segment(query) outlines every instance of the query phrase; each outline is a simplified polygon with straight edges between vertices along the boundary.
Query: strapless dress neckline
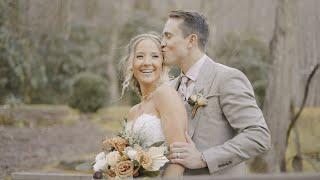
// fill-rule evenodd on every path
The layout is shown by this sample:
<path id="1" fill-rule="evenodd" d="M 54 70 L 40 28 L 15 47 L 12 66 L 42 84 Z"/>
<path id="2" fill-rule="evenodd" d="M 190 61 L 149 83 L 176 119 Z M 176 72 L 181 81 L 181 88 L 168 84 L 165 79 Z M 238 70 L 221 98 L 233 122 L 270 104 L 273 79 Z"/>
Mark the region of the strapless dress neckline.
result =
<path id="1" fill-rule="evenodd" d="M 127 122 L 126 127 L 125 125 L 126 130 L 131 130 L 134 132 L 138 133 L 144 137 L 145 139 L 145 145 L 148 146 L 160 141 L 165 141 L 165 137 L 162 128 L 161 123 L 161 119 L 156 116 L 151 114 L 143 113 L 134 120 Z"/>

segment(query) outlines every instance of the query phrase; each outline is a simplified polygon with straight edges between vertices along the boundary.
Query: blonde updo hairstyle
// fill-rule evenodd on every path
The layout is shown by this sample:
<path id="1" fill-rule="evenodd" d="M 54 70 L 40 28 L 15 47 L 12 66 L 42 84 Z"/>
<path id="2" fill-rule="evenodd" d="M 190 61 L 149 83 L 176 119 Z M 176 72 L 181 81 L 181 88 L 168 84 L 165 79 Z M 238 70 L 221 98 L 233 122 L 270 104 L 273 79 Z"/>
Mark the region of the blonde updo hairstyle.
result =
<path id="1" fill-rule="evenodd" d="M 161 37 L 156 33 L 152 32 L 152 33 L 141 34 L 136 36 L 132 38 L 127 46 L 125 56 L 122 60 L 121 63 L 124 80 L 122 84 L 122 91 L 121 96 L 122 98 L 124 94 L 129 87 L 130 87 L 134 90 L 141 96 L 141 92 L 139 83 L 135 77 L 134 78 L 133 69 L 133 61 L 135 57 L 135 53 L 136 47 L 138 43 L 146 39 L 150 39 L 151 40 L 156 44 L 160 51 L 161 51 Z M 168 75 L 169 69 L 163 62 L 162 67 L 162 71 L 158 84 L 159 85 L 170 80 Z"/>

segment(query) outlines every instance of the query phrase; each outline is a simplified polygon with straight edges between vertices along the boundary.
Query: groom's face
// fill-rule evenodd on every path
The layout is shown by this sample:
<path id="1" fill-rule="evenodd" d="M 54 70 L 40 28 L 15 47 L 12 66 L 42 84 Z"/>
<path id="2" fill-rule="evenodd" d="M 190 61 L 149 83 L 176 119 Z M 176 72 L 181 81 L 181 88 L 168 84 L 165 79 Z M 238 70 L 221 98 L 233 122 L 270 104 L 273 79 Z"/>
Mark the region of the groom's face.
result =
<path id="1" fill-rule="evenodd" d="M 180 27 L 180 26 L 183 21 L 182 19 L 174 18 L 169 18 L 166 23 L 162 34 L 162 41 L 161 43 L 162 49 L 164 56 L 164 60 L 165 64 L 170 65 L 180 65 L 182 64 L 182 60 L 187 56 L 188 56 L 188 42 L 187 38 L 184 38 L 183 33 Z"/>

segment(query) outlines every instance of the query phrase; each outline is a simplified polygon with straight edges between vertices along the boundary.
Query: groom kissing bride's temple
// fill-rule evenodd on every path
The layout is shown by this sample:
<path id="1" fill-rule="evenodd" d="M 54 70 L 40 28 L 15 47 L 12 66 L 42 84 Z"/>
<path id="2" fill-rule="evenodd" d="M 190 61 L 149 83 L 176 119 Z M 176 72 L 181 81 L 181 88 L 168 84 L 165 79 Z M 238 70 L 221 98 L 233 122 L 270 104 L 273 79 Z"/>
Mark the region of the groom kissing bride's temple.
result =
<path id="1" fill-rule="evenodd" d="M 164 175 L 164 177 L 202 175 L 242 175 L 246 174 L 245 160 L 266 152 L 270 147 L 271 142 L 270 133 L 261 111 L 257 105 L 252 86 L 244 74 L 238 70 L 218 63 L 205 54 L 205 49 L 209 34 L 209 26 L 204 16 L 196 12 L 178 11 L 171 11 L 164 27 L 161 37 L 153 33 L 141 34 L 131 39 L 124 60 L 124 79 L 122 94 L 131 85 L 141 97 L 141 101 L 130 109 L 124 129 L 117 138 L 104 140 L 104 151 L 98 154 L 94 165 L 95 177 L 139 177 Z M 169 81 L 167 67 L 173 65 L 179 66 L 181 73 L 178 77 Z"/>

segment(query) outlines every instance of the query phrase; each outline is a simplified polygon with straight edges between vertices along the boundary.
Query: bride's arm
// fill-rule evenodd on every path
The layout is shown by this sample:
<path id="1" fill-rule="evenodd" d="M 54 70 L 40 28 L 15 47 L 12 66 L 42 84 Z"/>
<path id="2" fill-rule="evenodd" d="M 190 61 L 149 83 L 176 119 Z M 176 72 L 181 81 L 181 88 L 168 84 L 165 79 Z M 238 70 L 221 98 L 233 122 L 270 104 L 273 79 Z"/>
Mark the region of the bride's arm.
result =
<path id="1" fill-rule="evenodd" d="M 162 85 L 157 91 L 154 96 L 154 100 L 155 106 L 159 114 L 160 114 L 162 126 L 168 146 L 169 145 L 176 141 L 182 142 L 186 142 L 185 133 L 187 126 L 187 113 L 184 106 L 180 96 L 173 88 L 167 85 Z M 167 168 L 166 168 L 164 172 L 164 176 L 182 176 L 184 171 L 184 167 L 178 164 L 169 164 Z"/>

